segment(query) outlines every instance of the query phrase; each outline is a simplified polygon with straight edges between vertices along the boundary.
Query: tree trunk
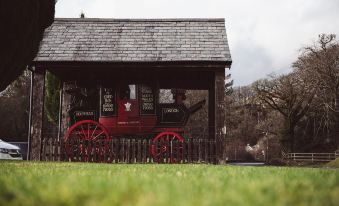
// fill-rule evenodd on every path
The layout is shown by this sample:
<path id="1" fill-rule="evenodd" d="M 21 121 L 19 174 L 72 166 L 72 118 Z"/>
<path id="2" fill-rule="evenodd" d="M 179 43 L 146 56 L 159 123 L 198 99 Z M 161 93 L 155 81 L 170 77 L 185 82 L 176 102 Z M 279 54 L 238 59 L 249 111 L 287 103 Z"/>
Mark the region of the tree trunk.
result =
<path id="1" fill-rule="evenodd" d="M 336 149 L 338 149 L 339 145 L 339 93 L 337 92 L 336 91 L 335 102 L 335 114 L 334 131 L 334 142 L 336 146 Z"/>
<path id="2" fill-rule="evenodd" d="M 296 126 L 296 124 L 292 123 L 292 121 L 287 118 L 285 118 L 284 123 L 284 127 L 282 128 L 281 135 L 282 136 L 281 141 L 283 149 L 286 152 L 294 152 L 295 146 L 294 134 L 294 130 Z"/>

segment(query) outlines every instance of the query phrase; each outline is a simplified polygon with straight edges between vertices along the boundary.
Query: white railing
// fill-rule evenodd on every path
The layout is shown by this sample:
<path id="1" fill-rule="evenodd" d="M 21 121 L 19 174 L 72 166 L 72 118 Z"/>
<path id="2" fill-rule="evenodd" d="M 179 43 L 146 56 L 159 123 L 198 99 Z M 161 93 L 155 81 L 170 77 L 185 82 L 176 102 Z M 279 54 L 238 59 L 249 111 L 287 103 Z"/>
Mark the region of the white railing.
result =
<path id="1" fill-rule="evenodd" d="M 302 161 L 321 162 L 328 162 L 333 160 L 339 157 L 339 151 L 332 153 L 283 153 L 283 158 L 286 159 L 297 161 Z"/>

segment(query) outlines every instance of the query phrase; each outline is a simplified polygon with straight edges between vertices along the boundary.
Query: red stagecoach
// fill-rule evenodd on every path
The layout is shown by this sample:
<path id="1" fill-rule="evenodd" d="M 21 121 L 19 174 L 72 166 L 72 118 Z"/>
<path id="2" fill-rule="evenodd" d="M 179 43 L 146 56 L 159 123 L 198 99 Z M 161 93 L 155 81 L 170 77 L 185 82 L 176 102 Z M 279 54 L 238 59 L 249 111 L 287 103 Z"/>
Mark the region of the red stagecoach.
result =
<path id="1" fill-rule="evenodd" d="M 129 137 L 152 138 L 152 154 L 156 162 L 161 162 L 163 158 L 173 155 L 177 157 L 181 156 L 182 148 L 170 146 L 174 144 L 178 145 L 186 140 L 182 137 L 183 128 L 187 122 L 190 115 L 200 109 L 205 103 L 205 99 L 188 108 L 182 103 L 185 99 L 185 90 L 179 89 L 172 89 L 174 103 L 159 103 L 159 90 L 155 85 L 142 83 L 136 84 L 119 83 L 114 85 L 101 85 L 81 86 L 74 84 L 74 87 L 65 91 L 70 94 L 72 98 L 69 114 L 71 126 L 66 134 L 65 141 L 65 146 L 66 150 L 79 150 L 86 155 L 91 152 L 93 152 L 98 149 L 87 150 L 83 143 L 85 140 L 91 144 L 101 141 L 108 142 L 112 139 L 122 137 L 127 138 Z M 83 142 L 75 147 L 71 142 L 78 141 Z M 99 150 L 103 153 L 109 151 L 109 146 L 103 150 Z M 173 158 L 171 162 L 176 162 L 177 158 Z"/>

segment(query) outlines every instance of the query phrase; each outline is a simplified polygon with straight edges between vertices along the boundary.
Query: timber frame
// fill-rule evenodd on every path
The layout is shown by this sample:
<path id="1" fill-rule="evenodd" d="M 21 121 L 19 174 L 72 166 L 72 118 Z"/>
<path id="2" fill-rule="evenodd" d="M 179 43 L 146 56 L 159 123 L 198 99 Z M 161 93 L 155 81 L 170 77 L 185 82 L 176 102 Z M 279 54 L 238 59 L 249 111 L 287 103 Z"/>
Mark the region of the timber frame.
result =
<path id="1" fill-rule="evenodd" d="M 70 60 L 53 59 L 53 55 L 59 55 L 58 58 L 61 58 L 59 53 L 46 55 L 44 50 L 44 39 L 41 48 L 37 58 L 33 61 L 30 67 L 32 72 L 33 77 L 31 105 L 31 112 L 30 110 L 31 121 L 29 139 L 29 159 L 38 161 L 41 160 L 42 148 L 42 141 L 44 137 L 43 131 L 45 80 L 45 74 L 47 70 L 56 75 L 62 82 L 63 87 L 62 91 L 65 91 L 68 86 L 67 82 L 81 79 L 85 79 L 89 81 L 103 81 L 120 79 L 127 80 L 142 80 L 157 81 L 161 88 L 176 88 L 208 90 L 209 95 L 208 104 L 208 114 L 209 138 L 222 144 L 216 144 L 216 158 L 214 162 L 218 163 L 223 161 L 223 151 L 225 134 L 222 132 L 225 125 L 225 68 L 230 68 L 232 61 L 229 54 L 227 41 L 226 37 L 222 37 L 226 42 L 225 50 L 227 51 L 224 57 L 216 60 L 207 59 L 203 56 L 199 59 L 199 56 L 194 59 L 184 59 L 164 60 L 154 59 L 142 61 L 138 60 L 123 60 L 121 61 L 76 59 Z M 70 101 L 69 97 L 62 92 L 60 100 L 61 104 L 60 111 L 61 120 L 59 124 L 60 134 L 58 135 L 62 138 L 68 128 L 65 120 L 68 118 L 67 105 Z M 207 20 L 208 24 L 213 20 Z M 224 33 L 224 27 L 220 30 Z M 167 22 L 164 19 L 160 22 Z M 214 45 L 209 45 L 213 49 Z M 67 21 L 63 18 L 62 22 Z M 195 22 L 194 20 L 185 20 Z M 182 23 L 179 19 L 178 23 Z"/>

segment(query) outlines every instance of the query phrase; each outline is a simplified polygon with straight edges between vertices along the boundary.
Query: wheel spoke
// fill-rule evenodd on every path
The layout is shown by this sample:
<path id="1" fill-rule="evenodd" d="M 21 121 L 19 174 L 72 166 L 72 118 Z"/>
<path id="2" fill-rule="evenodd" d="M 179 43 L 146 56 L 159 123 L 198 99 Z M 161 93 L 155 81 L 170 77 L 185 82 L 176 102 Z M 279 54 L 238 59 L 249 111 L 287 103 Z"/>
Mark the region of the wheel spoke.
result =
<path id="1" fill-rule="evenodd" d="M 87 126 L 87 133 L 88 137 L 87 135 L 88 139 L 89 141 L 90 139 L 90 135 L 89 137 L 90 129 L 90 123 L 88 123 Z"/>
<path id="2" fill-rule="evenodd" d="M 105 132 L 103 131 L 101 131 L 98 135 L 93 138 L 94 141 L 98 136 L 99 136 Z"/>
<path id="3" fill-rule="evenodd" d="M 94 130 L 93 131 L 91 135 L 92 138 L 93 136 L 93 135 L 95 132 L 98 126 L 99 125 L 96 125 Z"/>
<path id="4" fill-rule="evenodd" d="M 171 155 L 173 152 L 173 140 L 172 142 L 173 138 L 170 142 L 170 149 Z"/>
<path id="5" fill-rule="evenodd" d="M 85 141 L 86 140 L 86 136 L 85 132 L 83 128 L 83 125 L 79 125 L 81 126 L 81 131 L 84 136 Z"/>

